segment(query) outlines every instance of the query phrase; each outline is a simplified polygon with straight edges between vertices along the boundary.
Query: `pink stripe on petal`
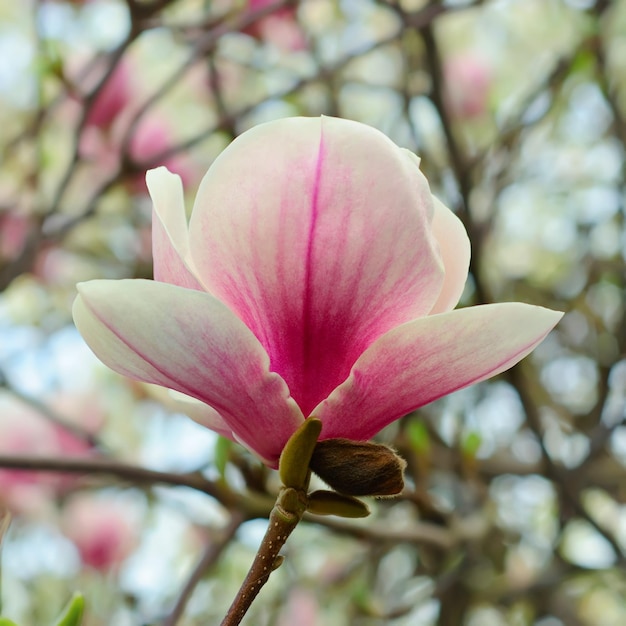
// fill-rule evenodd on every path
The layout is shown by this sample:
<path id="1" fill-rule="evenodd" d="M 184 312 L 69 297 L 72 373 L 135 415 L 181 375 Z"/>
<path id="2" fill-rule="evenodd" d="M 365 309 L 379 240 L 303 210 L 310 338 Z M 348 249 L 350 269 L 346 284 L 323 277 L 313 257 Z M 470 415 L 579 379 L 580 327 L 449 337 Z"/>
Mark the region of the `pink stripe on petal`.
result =
<path id="1" fill-rule="evenodd" d="M 330 118 L 292 118 L 261 125 L 241 135 L 218 157 L 201 184 L 190 222 L 190 251 L 204 286 L 234 310 L 251 329 L 270 354 L 272 368 L 284 378 L 298 404 L 306 414 L 347 377 L 356 359 L 377 338 L 395 326 L 430 312 L 443 282 L 443 267 L 430 226 L 433 210 L 431 193 L 414 157 L 410 158 L 378 130 L 355 122 Z"/>
<path id="2" fill-rule="evenodd" d="M 375 342 L 357 361 L 348 379 L 311 413 L 323 421 L 322 439 L 341 437 L 357 440 L 368 440 L 387 425 L 412 411 L 445 395 L 493 376 L 511 367 L 534 349 L 562 317 L 562 313 L 520 303 L 506 303 L 472 307 L 419 319 L 394 329 Z"/>
<path id="3" fill-rule="evenodd" d="M 155 280 L 193 289 L 203 290 L 194 274 L 189 256 L 188 228 L 185 210 L 182 182 L 180 176 L 170 173 L 164 166 L 146 172 L 146 183 L 153 202 L 152 239 L 154 274 Z"/>
<path id="4" fill-rule="evenodd" d="M 201 400 L 215 409 L 237 437 L 264 459 L 276 461 L 286 441 L 302 421 L 303 417 L 282 378 L 269 370 L 269 359 L 265 351 L 248 328 L 221 303 L 209 294 L 153 281 L 139 280 L 98 280 L 79 284 L 79 295 L 75 302 L 73 312 L 76 325 L 87 343 L 99 359 L 117 372 L 135 379 L 164 386 Z"/>

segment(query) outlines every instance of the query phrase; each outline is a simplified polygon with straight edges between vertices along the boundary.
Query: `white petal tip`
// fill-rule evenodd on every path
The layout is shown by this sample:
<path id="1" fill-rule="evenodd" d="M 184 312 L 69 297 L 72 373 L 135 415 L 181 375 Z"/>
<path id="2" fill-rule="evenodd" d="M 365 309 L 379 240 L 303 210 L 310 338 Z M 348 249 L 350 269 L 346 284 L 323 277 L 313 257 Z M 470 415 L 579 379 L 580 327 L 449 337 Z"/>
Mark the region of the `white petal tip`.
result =
<path id="1" fill-rule="evenodd" d="M 151 196 L 154 200 L 158 194 L 164 193 L 168 193 L 170 189 L 182 190 L 182 181 L 179 175 L 171 172 L 164 166 L 163 166 L 162 166 L 146 171 L 146 185 Z"/>

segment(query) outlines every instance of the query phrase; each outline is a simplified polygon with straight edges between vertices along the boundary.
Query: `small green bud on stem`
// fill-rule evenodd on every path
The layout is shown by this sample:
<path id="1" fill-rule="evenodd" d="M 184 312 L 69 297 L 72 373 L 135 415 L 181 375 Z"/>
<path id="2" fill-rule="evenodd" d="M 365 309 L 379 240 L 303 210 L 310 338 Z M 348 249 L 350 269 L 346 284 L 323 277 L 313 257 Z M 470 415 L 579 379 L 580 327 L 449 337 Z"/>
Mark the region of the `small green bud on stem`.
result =
<path id="1" fill-rule="evenodd" d="M 284 486 L 296 489 L 307 489 L 309 480 L 309 463 L 322 428 L 322 422 L 313 416 L 306 420 L 290 438 L 282 451 L 279 462 L 279 475 Z"/>
<path id="2" fill-rule="evenodd" d="M 370 513 L 368 506 L 363 502 L 351 496 L 343 495 L 336 492 L 324 490 L 319 490 L 309 494 L 308 499 L 307 510 L 311 513 L 318 515 L 334 515 L 347 518 L 360 518 L 367 517 Z"/>

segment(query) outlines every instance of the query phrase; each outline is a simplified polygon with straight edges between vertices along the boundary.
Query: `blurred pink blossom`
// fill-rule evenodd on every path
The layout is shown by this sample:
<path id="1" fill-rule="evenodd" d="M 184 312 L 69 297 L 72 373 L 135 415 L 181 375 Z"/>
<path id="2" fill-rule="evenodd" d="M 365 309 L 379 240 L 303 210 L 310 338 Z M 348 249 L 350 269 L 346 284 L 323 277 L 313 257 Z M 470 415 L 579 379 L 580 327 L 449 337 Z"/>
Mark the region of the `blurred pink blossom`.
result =
<path id="1" fill-rule="evenodd" d="M 294 588 L 289 593 L 286 604 L 281 612 L 278 624 L 278 626 L 321 626 L 320 616 L 319 603 L 313 591 L 303 588 Z"/>
<path id="2" fill-rule="evenodd" d="M 130 141 L 129 150 L 131 158 L 138 163 L 147 162 L 164 152 L 174 144 L 173 134 L 167 121 L 162 117 L 155 114 L 140 121 L 133 133 Z M 178 154 L 164 159 L 159 163 L 180 176 L 183 181 L 190 183 L 194 178 L 192 168 L 184 156 Z M 145 189 L 145 177 L 140 174 L 139 179 L 140 186 Z"/>
<path id="3" fill-rule="evenodd" d="M 109 128 L 112 124 L 128 106 L 132 97 L 131 83 L 133 78 L 129 62 L 124 57 L 115 68 L 98 93 L 89 111 L 85 121 L 87 127 L 93 126 L 103 129 Z"/>
<path id="4" fill-rule="evenodd" d="M 152 112 L 141 118 L 136 125 L 131 126 L 135 114 L 142 101 L 142 95 L 137 86 L 134 74 L 137 70 L 128 58 L 124 57 L 119 63 L 98 94 L 87 116 L 80 141 L 80 155 L 87 162 L 93 163 L 96 177 L 105 178 L 113 173 L 121 162 L 122 152 L 129 133 L 128 150 L 131 159 L 139 163 L 148 162 L 171 147 L 175 142 L 171 127 L 162 114 Z M 193 177 L 189 160 L 182 156 L 176 155 L 165 159 L 157 165 L 163 165 L 189 182 Z M 134 190 L 146 191 L 144 177 L 142 173 L 131 182 Z"/>
<path id="5" fill-rule="evenodd" d="M 285 51 L 297 51 L 306 49 L 307 45 L 305 36 L 296 18 L 296 8 L 292 6 L 278 9 L 266 16 L 241 31 L 261 41 L 270 42 Z M 248 13 L 259 11 L 274 4 L 276 0 L 248 0 Z"/>
<path id="6" fill-rule="evenodd" d="M 85 493 L 72 496 L 63 508 L 61 525 L 66 536 L 75 543 L 84 566 L 103 572 L 117 569 L 136 547 L 139 539 L 139 529 L 136 517 L 136 511 L 129 507 L 129 503 L 111 496 Z"/>
<path id="7" fill-rule="evenodd" d="M 35 277 L 45 284 L 50 284 L 65 276 L 71 275 L 76 267 L 76 257 L 69 252 L 45 240 L 37 240 L 37 246 L 28 251 L 27 259 L 29 263 L 28 270 Z M 0 214 L 0 266 L 16 261 L 24 250 L 30 236 L 38 231 L 39 226 L 34 218 L 13 211 Z"/>
<path id="8" fill-rule="evenodd" d="M 446 102 L 452 114 L 460 119 L 468 120 L 480 117 L 487 112 L 490 91 L 493 81 L 492 69 L 484 59 L 475 54 L 467 52 L 451 57 L 444 65 L 444 74 Z"/>
<path id="9" fill-rule="evenodd" d="M 0 213 L 0 261 L 5 262 L 9 262 L 15 259 L 21 252 L 25 244 L 32 227 L 31 219 L 28 216 L 16 211 L 7 211 Z"/>
<path id="10" fill-rule="evenodd" d="M 15 456 L 19 455 L 60 458 L 87 456 L 92 453 L 93 447 L 84 440 L 65 428 L 51 421 L 31 407 L 5 394 L 0 397 L 0 454 Z M 75 482 L 75 476 L 57 472 L 27 471 L 0 469 L 0 501 L 15 513 L 27 513 L 32 511 L 34 503 L 43 499 L 49 499 Z"/>

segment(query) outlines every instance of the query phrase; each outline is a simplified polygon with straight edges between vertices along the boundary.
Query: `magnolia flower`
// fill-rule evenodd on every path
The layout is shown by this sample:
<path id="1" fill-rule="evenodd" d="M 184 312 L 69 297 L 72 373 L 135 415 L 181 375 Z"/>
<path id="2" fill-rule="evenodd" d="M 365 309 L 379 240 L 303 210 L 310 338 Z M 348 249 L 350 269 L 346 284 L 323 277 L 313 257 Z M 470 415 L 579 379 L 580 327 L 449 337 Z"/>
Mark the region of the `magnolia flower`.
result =
<path id="1" fill-rule="evenodd" d="M 155 280 L 100 280 L 79 284 L 74 309 L 75 323 L 92 350 L 106 365 L 127 376 L 173 389 L 205 403 L 194 419 L 244 444 L 274 466 L 285 443 L 306 416 L 315 415 L 324 423 L 320 439 L 340 437 L 365 441 L 403 415 L 442 396 L 506 370 L 530 352 L 560 319 L 561 313 L 520 303 L 495 304 L 454 310 L 467 278 L 470 250 L 467 234 L 459 219 L 431 194 L 416 157 L 376 130 L 356 122 L 324 117 L 284 119 L 260 125 L 238 137 L 216 160 L 201 183 L 189 224 L 186 220 L 181 181 L 162 167 L 148 172 L 147 183 L 154 203 L 153 246 Z"/>
<path id="2" fill-rule="evenodd" d="M 131 138 L 129 149 L 130 155 L 135 162 L 149 161 L 172 146 L 175 141 L 172 136 L 167 122 L 163 117 L 153 116 L 142 120 L 137 126 Z M 192 166 L 181 156 L 174 154 L 161 163 L 170 170 L 180 176 L 184 184 L 190 182 L 194 178 Z M 145 193 L 145 184 L 143 176 L 137 174 L 138 185 Z"/>
<path id="3" fill-rule="evenodd" d="M 246 34 L 259 40 L 271 42 L 283 50 L 295 52 L 306 49 L 306 38 L 297 21 L 295 6 L 286 6 L 275 10 L 266 16 L 256 21 L 242 30 Z M 272 5 L 275 0 L 249 0 L 245 11 L 248 14 L 256 13 Z"/>
<path id="4" fill-rule="evenodd" d="M 128 62 L 124 59 L 115 68 L 102 87 L 89 110 L 85 122 L 85 126 L 92 126 L 104 129 L 109 127 L 130 103 L 132 95 L 132 70 Z"/>
<path id="5" fill-rule="evenodd" d="M 74 495 L 64 506 L 61 524 L 67 537 L 73 541 L 77 548 L 83 563 L 90 568 L 104 572 L 118 568 L 134 549 L 138 543 L 139 528 L 136 511 L 124 501 L 111 496 L 100 497 L 87 493 Z"/>
<path id="6" fill-rule="evenodd" d="M 0 454 L 13 455 L 27 455 L 49 457 L 86 457 L 94 450 L 91 446 L 70 431 L 51 421 L 31 407 L 18 401 L 8 394 L 0 394 Z M 14 514 L 35 515 L 45 512 L 49 501 L 58 493 L 74 483 L 77 477 L 51 472 L 38 472 L 3 469 L 0 473 L 0 505 L 6 505 Z M 59 402 L 52 402 L 54 407 Z"/>
<path id="7" fill-rule="evenodd" d="M 477 118 L 487 113 L 489 97 L 493 82 L 493 72 L 487 62 L 477 55 L 466 51 L 449 59 L 444 66 L 445 90 L 446 102 L 451 112 L 460 119 L 468 120 Z"/>

